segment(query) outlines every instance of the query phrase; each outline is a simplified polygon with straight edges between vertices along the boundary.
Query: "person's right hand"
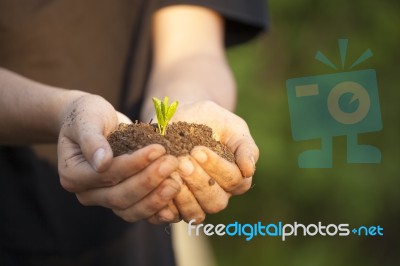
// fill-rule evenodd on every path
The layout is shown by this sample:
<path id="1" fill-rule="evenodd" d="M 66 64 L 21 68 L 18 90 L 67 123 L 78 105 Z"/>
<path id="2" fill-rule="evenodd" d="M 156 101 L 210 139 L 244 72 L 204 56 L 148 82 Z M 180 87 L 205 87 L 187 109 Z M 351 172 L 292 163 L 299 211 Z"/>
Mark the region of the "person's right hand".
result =
<path id="1" fill-rule="evenodd" d="M 113 158 L 112 150 L 105 137 L 112 131 L 116 129 L 119 122 L 131 122 L 128 118 L 115 110 L 110 103 L 99 96 L 84 94 L 68 104 L 63 112 L 60 132 L 58 142 L 58 168 L 61 185 L 68 191 L 75 193 L 80 203 L 86 206 L 93 205 L 99 205 L 113 210 L 115 214 L 127 221 L 132 222 L 150 217 L 164 208 L 178 193 L 181 185 L 169 177 L 178 167 L 178 159 L 165 153 L 165 149 L 160 145 L 150 145 L 131 154 L 127 154 Z M 174 219 L 174 214 L 163 211 L 165 216 L 160 218 L 167 222 Z"/>

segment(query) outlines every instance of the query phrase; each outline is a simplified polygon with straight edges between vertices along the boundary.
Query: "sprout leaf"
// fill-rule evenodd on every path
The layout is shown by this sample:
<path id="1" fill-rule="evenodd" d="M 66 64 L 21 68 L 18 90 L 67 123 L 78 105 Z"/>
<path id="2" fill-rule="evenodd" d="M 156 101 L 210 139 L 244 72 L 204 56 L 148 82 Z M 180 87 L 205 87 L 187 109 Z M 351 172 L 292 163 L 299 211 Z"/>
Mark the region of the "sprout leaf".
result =
<path id="1" fill-rule="evenodd" d="M 169 99 L 168 97 L 164 97 L 164 101 L 162 101 L 154 97 L 152 98 L 158 122 L 158 130 L 161 135 L 165 135 L 166 133 L 166 129 L 168 125 L 169 122 L 172 118 L 175 113 L 178 106 L 178 102 L 176 101 L 172 102 L 170 106 L 169 103 Z"/>

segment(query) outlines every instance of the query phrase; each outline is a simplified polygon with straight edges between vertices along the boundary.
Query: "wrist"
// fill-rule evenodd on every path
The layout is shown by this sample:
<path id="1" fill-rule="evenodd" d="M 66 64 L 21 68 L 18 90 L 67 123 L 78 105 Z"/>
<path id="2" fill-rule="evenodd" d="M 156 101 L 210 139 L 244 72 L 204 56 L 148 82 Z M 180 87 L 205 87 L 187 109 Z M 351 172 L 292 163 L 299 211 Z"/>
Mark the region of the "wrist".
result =
<path id="1" fill-rule="evenodd" d="M 57 133 L 61 130 L 61 128 L 68 118 L 68 116 L 74 113 L 74 107 L 77 102 L 83 97 L 90 95 L 90 94 L 82 91 L 76 90 L 64 90 L 60 89 L 59 93 L 54 97 L 51 104 L 51 108 L 54 112 L 55 116 L 53 125 L 55 125 L 55 129 Z"/>

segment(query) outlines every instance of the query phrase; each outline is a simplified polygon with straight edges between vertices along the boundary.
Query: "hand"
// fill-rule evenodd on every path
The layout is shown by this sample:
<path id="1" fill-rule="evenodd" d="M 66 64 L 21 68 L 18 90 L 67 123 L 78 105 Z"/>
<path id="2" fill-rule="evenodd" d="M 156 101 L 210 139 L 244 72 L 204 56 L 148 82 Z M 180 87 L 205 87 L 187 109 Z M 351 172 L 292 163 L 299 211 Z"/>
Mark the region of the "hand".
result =
<path id="1" fill-rule="evenodd" d="M 110 147 L 105 136 L 115 129 L 120 122 L 131 122 L 128 118 L 117 112 L 109 103 L 99 96 L 85 94 L 68 104 L 65 109 L 58 142 L 58 168 L 62 186 L 67 190 L 75 193 L 79 201 L 84 205 L 98 205 L 112 209 L 117 215 L 130 222 L 150 217 L 164 208 L 178 193 L 181 185 L 169 177 L 178 167 L 178 159 L 172 156 L 165 155 L 165 149 L 159 145 L 151 145 L 131 154 L 127 154 L 114 158 Z"/>
<path id="2" fill-rule="evenodd" d="M 183 219 L 187 222 L 194 218 L 198 224 L 205 219 L 205 213 L 215 213 L 220 211 L 226 207 L 231 196 L 241 194 L 245 192 L 251 187 L 252 179 L 255 169 L 255 164 L 258 159 L 259 151 L 254 141 L 251 136 L 247 125 L 244 120 L 214 103 L 209 101 L 205 101 L 180 106 L 174 118 L 175 121 L 185 121 L 205 124 L 211 127 L 216 139 L 227 145 L 229 149 L 233 151 L 235 155 L 236 164 L 231 163 L 220 157 L 208 148 L 200 146 L 196 147 L 191 151 L 190 156 L 179 157 L 179 174 L 174 173 L 172 177 L 181 184 L 181 191 L 174 199 L 174 204 L 170 204 L 161 212 L 150 218 L 151 222 L 158 223 L 158 216 L 164 216 L 169 211 L 178 215 L 178 212 Z"/>

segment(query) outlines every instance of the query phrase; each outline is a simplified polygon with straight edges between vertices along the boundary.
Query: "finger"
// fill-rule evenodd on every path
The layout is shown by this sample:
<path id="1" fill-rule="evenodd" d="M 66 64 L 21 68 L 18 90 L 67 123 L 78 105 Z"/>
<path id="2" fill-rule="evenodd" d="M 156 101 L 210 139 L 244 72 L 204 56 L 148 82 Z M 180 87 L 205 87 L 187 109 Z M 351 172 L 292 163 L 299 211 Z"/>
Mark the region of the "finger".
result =
<path id="1" fill-rule="evenodd" d="M 93 129 L 89 134 L 89 132 L 81 133 L 77 138 L 73 138 L 65 136 L 61 136 L 59 139 L 58 150 L 58 158 L 65 160 L 71 159 L 69 157 L 74 157 L 80 161 L 85 161 L 91 168 L 93 170 L 99 173 L 106 171 L 110 167 L 113 157 L 113 153 L 110 146 L 107 141 L 105 137 L 101 134 Z M 73 149 L 73 153 L 68 154 L 64 154 L 66 150 L 72 146 L 77 147 Z M 77 141 L 73 141 L 73 139 L 78 139 Z"/>
<path id="2" fill-rule="evenodd" d="M 135 204 L 128 208 L 123 210 L 117 209 L 113 209 L 114 213 L 129 222 L 133 222 L 137 221 L 141 219 L 145 219 L 150 217 L 164 208 L 178 193 L 180 189 L 180 186 L 177 182 L 170 178 L 168 178 L 158 187 L 148 195 Z"/>
<path id="3" fill-rule="evenodd" d="M 252 177 L 247 178 L 243 179 L 241 183 L 234 189 L 229 192 L 230 194 L 235 195 L 239 195 L 243 194 L 249 190 L 251 188 L 252 184 Z"/>
<path id="4" fill-rule="evenodd" d="M 227 145 L 229 149 L 233 151 L 235 155 L 235 160 L 241 172 L 243 177 L 250 177 L 254 175 L 255 169 L 255 164 L 259 157 L 259 150 L 255 142 L 250 133 L 249 128 L 244 120 L 237 116 L 233 116 L 237 118 L 235 123 L 230 123 L 225 131 L 234 132 L 234 134 L 229 135 L 225 138 L 223 134 L 221 141 Z"/>
<path id="5" fill-rule="evenodd" d="M 226 191 L 230 192 L 234 190 L 242 183 L 243 179 L 241 172 L 236 164 L 227 161 L 209 149 L 203 146 L 196 146 L 191 150 L 191 155 L 206 173 L 212 178 Z"/>
<path id="6" fill-rule="evenodd" d="M 235 150 L 235 155 L 236 163 L 239 167 L 243 176 L 246 177 L 250 177 L 254 175 L 256 169 L 256 165 L 255 165 L 258 160 L 259 156 L 259 150 L 255 143 L 251 138 L 251 140 L 247 139 L 243 139 L 237 144 L 237 148 Z"/>
<path id="7" fill-rule="evenodd" d="M 155 224 L 172 223 L 176 223 L 180 221 L 181 220 L 178 209 L 177 208 L 173 202 L 174 201 L 172 201 L 168 203 L 168 205 L 148 219 L 149 222 Z"/>
<path id="8" fill-rule="evenodd" d="M 177 196 L 174 199 L 174 204 L 178 210 L 181 218 L 182 219 L 187 222 L 193 219 L 195 219 L 198 223 L 202 222 L 205 218 L 205 214 L 194 195 L 189 189 L 183 180 L 178 172 L 175 172 L 170 175 L 175 181 L 181 185 L 181 189 Z"/>
<path id="9" fill-rule="evenodd" d="M 179 157 L 179 166 L 180 174 L 185 183 L 189 189 L 193 194 L 197 200 L 202 209 L 207 213 L 216 213 L 222 210 L 227 206 L 229 199 L 230 195 L 226 193 L 214 179 L 208 175 L 196 161 L 191 157 L 191 156 Z"/>
<path id="10" fill-rule="evenodd" d="M 176 205 L 181 217 L 185 222 L 189 222 L 189 221 L 194 219 L 196 221 L 195 224 L 201 223 L 205 219 L 206 215 L 202 208 L 201 207 L 192 193 L 186 185 L 185 185 L 181 187 L 181 190 L 178 195 L 174 198 L 174 202 Z"/>
<path id="11" fill-rule="evenodd" d="M 156 144 L 147 146 L 131 154 L 127 154 L 120 156 L 114 158 L 111 167 L 105 172 L 100 174 L 95 171 L 86 160 L 82 154 L 78 145 L 72 142 L 68 138 L 64 138 L 60 140 L 59 149 L 62 150 L 58 163 L 59 167 L 60 180 L 63 187 L 70 192 L 78 192 L 94 188 L 112 186 L 141 171 L 161 156 L 165 154 L 165 149 L 160 145 Z"/>
<path id="12" fill-rule="evenodd" d="M 138 202 L 155 189 L 178 168 L 178 161 L 174 156 L 167 155 L 160 158 L 150 165 L 145 169 L 120 183 L 114 186 L 94 189 L 82 192 L 78 194 L 78 200 L 84 205 L 98 205 L 109 208 L 122 210 L 130 207 Z"/>

